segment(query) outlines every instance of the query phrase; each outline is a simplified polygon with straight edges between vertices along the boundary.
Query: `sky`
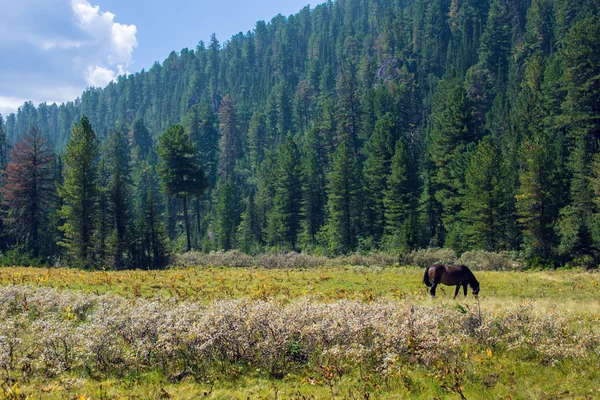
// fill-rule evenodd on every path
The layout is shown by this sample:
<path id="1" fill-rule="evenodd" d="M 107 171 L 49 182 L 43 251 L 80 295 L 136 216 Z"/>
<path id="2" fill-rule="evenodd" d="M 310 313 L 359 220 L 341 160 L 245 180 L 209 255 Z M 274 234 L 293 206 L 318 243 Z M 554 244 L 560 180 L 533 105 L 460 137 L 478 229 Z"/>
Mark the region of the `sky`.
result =
<path id="1" fill-rule="evenodd" d="M 76 99 L 87 86 L 103 87 L 120 74 L 138 72 L 166 59 L 171 51 L 185 48 L 194 49 L 200 40 L 208 42 L 213 31 L 221 43 L 226 42 L 232 35 L 254 29 L 257 20 L 269 21 L 279 13 L 286 16 L 297 12 L 308 4 L 313 8 L 325 0 L 219 0 L 215 1 L 193 0 L 0 0 L 0 113 L 4 116 L 16 111 L 25 101 L 59 103 Z"/>

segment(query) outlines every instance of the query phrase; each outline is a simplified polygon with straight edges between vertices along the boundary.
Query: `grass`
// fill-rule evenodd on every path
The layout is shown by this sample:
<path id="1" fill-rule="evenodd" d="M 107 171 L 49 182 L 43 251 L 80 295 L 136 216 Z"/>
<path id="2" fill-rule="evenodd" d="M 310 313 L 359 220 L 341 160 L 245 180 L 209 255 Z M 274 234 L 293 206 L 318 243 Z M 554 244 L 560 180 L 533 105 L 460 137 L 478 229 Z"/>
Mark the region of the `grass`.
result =
<path id="1" fill-rule="evenodd" d="M 427 289 L 422 282 L 422 270 L 410 267 L 369 268 L 360 267 L 310 269 L 271 269 L 239 268 L 173 269 L 162 271 L 95 271 L 91 272 L 64 268 L 48 268 L 0 267 L 0 285 L 21 285 L 42 286 L 101 294 L 110 293 L 129 298 L 137 297 L 148 298 L 162 297 L 183 300 L 206 302 L 219 299 L 245 298 L 264 299 L 273 297 L 285 300 L 291 300 L 307 296 L 316 301 L 330 301 L 349 299 L 369 301 L 381 298 L 399 299 L 415 303 L 431 302 Z M 579 271 L 559 271 L 532 272 L 495 272 L 489 271 L 475 272 L 481 284 L 481 307 L 491 310 L 517 306 L 525 301 L 532 301 L 537 308 L 547 309 L 552 308 L 571 314 L 600 314 L 598 299 L 600 275 Z M 455 288 L 440 286 L 438 293 L 439 301 L 451 299 Z"/>
<path id="2" fill-rule="evenodd" d="M 202 383 L 188 377 L 176 383 L 160 372 L 146 372 L 123 377 L 106 376 L 92 377 L 79 373 L 50 377 L 38 377 L 12 387 L 5 385 L 0 392 L 0 398 L 62 399 L 67 398 L 115 399 L 120 398 L 140 399 L 191 398 L 228 399 L 341 399 L 462 398 L 503 398 L 507 399 L 600 398 L 600 367 L 598 354 L 591 354 L 585 359 L 542 361 L 521 350 L 481 348 L 460 348 L 464 355 L 456 365 L 441 365 L 434 369 L 414 364 L 407 364 L 391 377 L 383 378 L 380 374 L 364 371 L 359 367 L 346 367 L 345 373 L 339 377 L 329 372 L 324 365 L 308 365 L 305 369 L 293 371 L 282 379 L 274 379 L 255 365 L 238 365 L 228 368 L 226 374 L 215 374 Z M 455 309 L 480 307 L 484 312 L 501 313 L 528 302 L 539 315 L 555 312 L 572 320 L 572 329 L 580 331 L 597 328 L 600 323 L 600 304 L 598 295 L 600 275 L 577 271 L 504 272 L 475 272 L 482 288 L 479 302 L 475 301 L 470 293 L 467 299 L 452 300 L 453 288 L 438 289 L 438 298 L 431 300 L 422 281 L 422 269 L 407 267 L 374 268 L 348 267 L 302 269 L 191 268 L 160 271 L 102 271 L 90 272 L 72 269 L 47 269 L 8 267 L 0 269 L 0 285 L 26 285 L 97 294 L 111 293 L 128 298 L 166 298 L 207 303 L 219 299 L 249 298 L 259 300 L 275 298 L 287 303 L 307 297 L 316 302 L 333 302 L 344 298 L 368 302 L 386 299 L 417 305 L 434 305 Z"/>

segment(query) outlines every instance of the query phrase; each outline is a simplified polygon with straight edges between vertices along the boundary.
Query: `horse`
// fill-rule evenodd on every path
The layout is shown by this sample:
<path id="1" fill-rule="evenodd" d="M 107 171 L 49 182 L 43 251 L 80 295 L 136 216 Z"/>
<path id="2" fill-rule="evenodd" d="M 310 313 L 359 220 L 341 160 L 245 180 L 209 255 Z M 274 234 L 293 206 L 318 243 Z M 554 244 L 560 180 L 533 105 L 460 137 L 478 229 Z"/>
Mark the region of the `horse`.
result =
<path id="1" fill-rule="evenodd" d="M 473 294 L 476 298 L 478 296 L 480 289 L 479 283 L 468 267 L 464 265 L 448 266 L 441 264 L 434 264 L 425 269 L 423 281 L 426 286 L 431 287 L 430 292 L 431 296 L 435 297 L 436 290 L 437 286 L 441 283 L 448 286 L 456 286 L 454 297 L 455 300 L 462 285 L 464 289 L 464 296 L 467 297 L 467 286 L 471 286 Z"/>

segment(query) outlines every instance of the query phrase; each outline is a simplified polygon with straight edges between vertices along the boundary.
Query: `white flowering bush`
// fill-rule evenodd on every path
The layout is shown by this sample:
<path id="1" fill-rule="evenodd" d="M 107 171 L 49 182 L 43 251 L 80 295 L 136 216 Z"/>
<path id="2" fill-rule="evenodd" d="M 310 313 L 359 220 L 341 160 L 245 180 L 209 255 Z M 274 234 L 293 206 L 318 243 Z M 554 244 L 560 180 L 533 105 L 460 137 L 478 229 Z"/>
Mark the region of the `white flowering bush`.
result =
<path id="1" fill-rule="evenodd" d="M 392 301 L 319 303 L 306 299 L 292 303 L 245 299 L 216 301 L 209 304 L 139 299 L 132 300 L 110 295 L 101 296 L 23 286 L 0 287 L 0 378 L 7 382 L 22 381 L 35 376 L 54 377 L 66 373 L 108 374 L 122 376 L 132 372 L 160 371 L 173 380 L 189 376 L 199 380 L 209 379 L 212 374 L 225 374 L 233 370 L 250 366 L 279 378 L 293 370 L 319 368 L 327 379 L 333 379 L 355 368 L 386 376 L 400 373 L 403 367 L 413 364 L 439 371 L 445 365 L 457 365 L 463 347 L 493 348 L 497 351 L 522 351 L 525 355 L 550 363 L 569 358 L 585 359 L 599 352 L 600 334 L 597 327 L 575 330 L 577 321 L 552 313 L 538 314 L 530 304 L 498 314 L 478 313 L 471 310 L 461 311 L 442 305 L 418 306 Z"/>

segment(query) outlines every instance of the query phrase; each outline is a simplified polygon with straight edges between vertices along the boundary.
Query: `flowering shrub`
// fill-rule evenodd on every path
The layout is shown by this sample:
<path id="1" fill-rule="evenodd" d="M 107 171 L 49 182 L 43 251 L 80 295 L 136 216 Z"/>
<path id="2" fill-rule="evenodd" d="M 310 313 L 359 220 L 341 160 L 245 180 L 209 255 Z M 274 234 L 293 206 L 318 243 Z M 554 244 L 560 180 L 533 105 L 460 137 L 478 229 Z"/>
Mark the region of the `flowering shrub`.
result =
<path id="1" fill-rule="evenodd" d="M 36 376 L 53 377 L 69 371 L 83 371 L 90 374 L 102 373 L 123 376 L 132 371 L 159 370 L 174 380 L 189 375 L 201 381 L 216 371 L 226 373 L 232 368 L 254 365 L 276 377 L 283 376 L 293 368 L 307 368 L 311 365 L 323 366 L 323 373 L 332 379 L 345 371 L 344 366 L 368 369 L 383 376 L 400 373 L 403 366 L 416 364 L 435 369 L 462 355 L 460 349 L 464 346 L 522 351 L 547 363 L 569 358 L 584 358 L 599 350 L 600 336 L 599 330 L 574 331 L 572 327 L 576 322 L 556 314 L 538 315 L 530 304 L 497 315 L 476 313 L 469 310 L 461 312 L 445 306 L 416 306 L 394 301 L 318 303 L 307 299 L 287 304 L 272 300 L 256 300 L 244 299 L 216 301 L 207 305 L 196 303 L 137 299 L 131 300 L 109 295 L 101 296 L 23 286 L 0 287 L 0 365 L 0 379 L 11 381 Z"/>

